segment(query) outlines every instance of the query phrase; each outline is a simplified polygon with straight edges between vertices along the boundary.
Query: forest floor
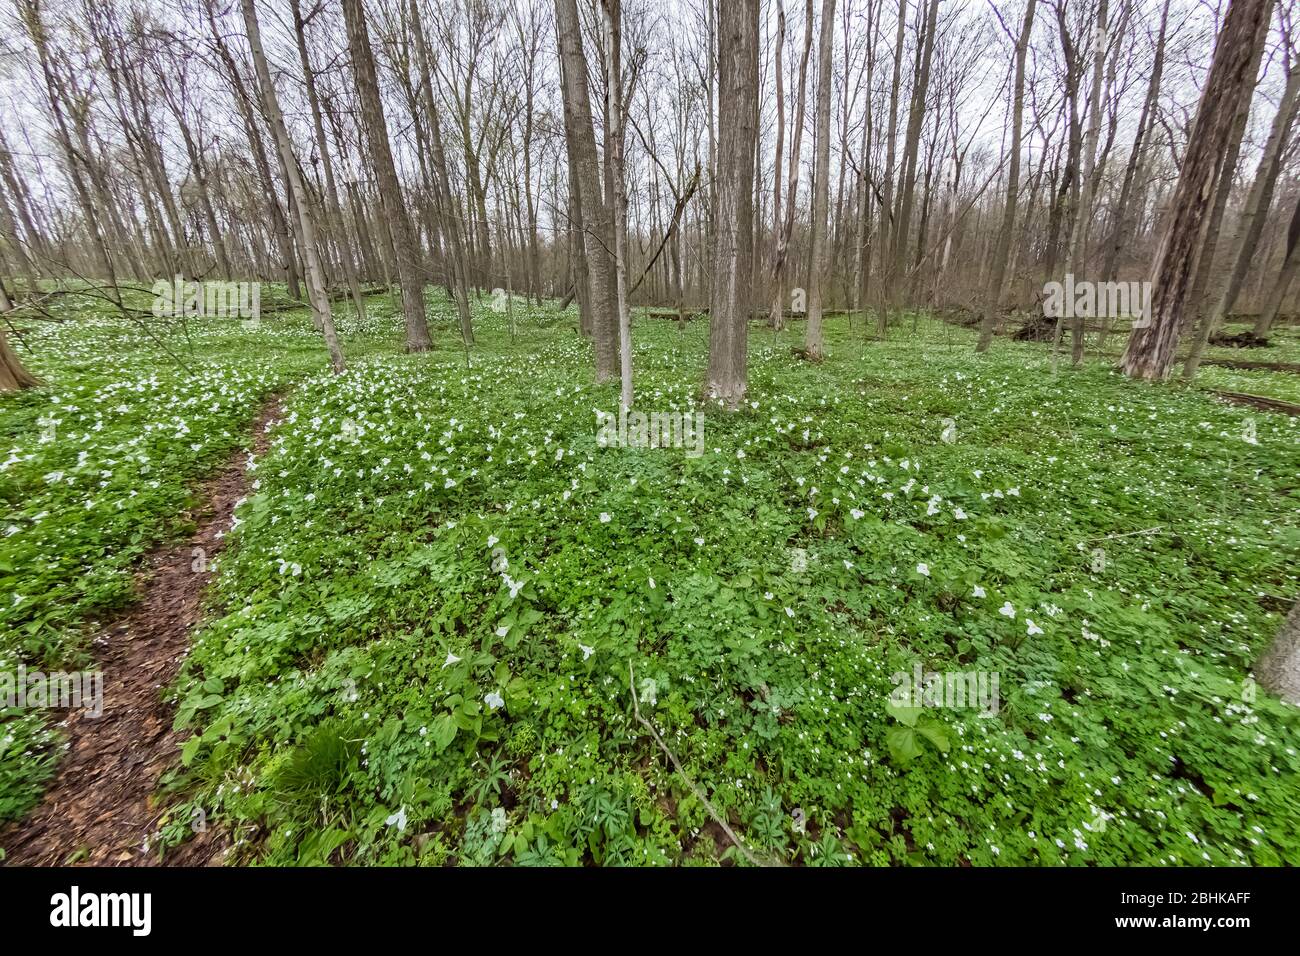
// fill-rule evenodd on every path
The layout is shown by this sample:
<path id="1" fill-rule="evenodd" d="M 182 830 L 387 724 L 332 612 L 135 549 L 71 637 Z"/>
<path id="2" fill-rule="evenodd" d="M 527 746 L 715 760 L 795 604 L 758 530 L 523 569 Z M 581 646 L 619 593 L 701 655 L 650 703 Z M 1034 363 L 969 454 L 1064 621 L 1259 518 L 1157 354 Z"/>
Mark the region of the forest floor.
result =
<path id="1" fill-rule="evenodd" d="M 179 675 L 154 679 L 177 753 L 159 778 L 145 858 L 184 859 L 198 820 L 221 834 L 229 862 L 487 864 L 792 862 L 798 864 L 1300 864 L 1300 713 L 1254 687 L 1249 670 L 1299 590 L 1300 419 L 1218 401 L 1213 388 L 1300 402 L 1300 378 L 1281 372 L 1203 367 L 1194 387 L 1128 382 L 1101 359 L 1052 374 L 1047 347 L 999 340 L 985 357 L 973 354 L 974 333 L 923 318 L 903 320 L 884 342 L 868 340 L 861 317 L 828 322 L 827 361 L 813 366 L 792 356 L 803 330 L 752 329 L 749 403 L 732 415 L 704 407 L 701 448 L 600 447 L 595 411 L 617 411 L 617 387 L 591 385 L 591 347 L 572 332 L 572 316 L 516 305 L 514 322 L 482 305 L 469 369 L 447 301 L 431 298 L 436 350 L 404 356 L 392 301 L 376 296 L 365 332 L 342 320 L 349 372 L 334 378 L 304 313 L 275 313 L 254 329 L 210 319 L 159 342 L 118 319 L 69 311 L 70 322 L 27 329 L 30 365 L 50 384 L 0 401 L 0 670 L 94 668 L 116 652 L 93 639 L 125 640 L 115 623 L 148 607 L 151 554 L 194 547 L 212 485 L 271 396 L 283 393 L 284 413 L 252 461 L 225 540 Z M 0 704 L 0 820 L 27 818 L 0 838 L 16 862 L 60 760 L 74 760 L 88 718 Z M 637 409 L 693 412 L 705 361 L 707 324 L 642 319 L 635 324 Z M 917 670 L 966 677 L 987 697 L 913 709 L 890 698 Z M 64 860 L 108 860 L 122 843 L 68 828 Z M 1300 361 L 1300 330 L 1286 328 L 1249 360 Z M 106 666 L 105 709 L 134 706 L 141 687 Z M 738 853 L 714 813 L 747 845 Z"/>

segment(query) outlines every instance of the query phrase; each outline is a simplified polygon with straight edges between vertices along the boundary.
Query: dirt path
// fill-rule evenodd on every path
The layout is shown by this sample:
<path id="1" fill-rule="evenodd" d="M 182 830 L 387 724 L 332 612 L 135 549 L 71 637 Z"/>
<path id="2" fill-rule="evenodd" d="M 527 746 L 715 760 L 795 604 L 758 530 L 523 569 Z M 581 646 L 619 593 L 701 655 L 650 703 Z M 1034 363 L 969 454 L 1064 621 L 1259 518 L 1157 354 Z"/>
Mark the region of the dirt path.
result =
<path id="1" fill-rule="evenodd" d="M 246 450 L 240 447 L 220 472 L 200 489 L 201 508 L 190 514 L 199 528 L 189 541 L 153 550 L 136 578 L 139 599 L 93 639 L 97 667 L 103 671 L 103 714 L 93 719 L 76 710 L 65 723 L 69 747 L 40 803 L 23 821 L 0 828 L 0 846 L 6 850 L 4 865 L 56 865 L 73 863 L 107 866 L 158 864 L 158 854 L 145 849 L 164 809 L 152 801 L 161 775 L 178 761 L 178 749 L 186 735 L 172 731 L 173 709 L 161 701 L 161 693 L 171 684 L 188 649 L 191 633 L 199 620 L 210 571 L 194 572 L 195 548 L 202 548 L 208 564 L 222 548 L 224 532 L 230 528 L 235 503 L 247 493 Z M 211 828 L 167 855 L 166 864 L 200 865 L 218 862 L 225 846 L 215 830 Z M 278 398 L 262 408 L 253 428 L 253 450 L 260 458 L 270 446 L 269 426 L 283 413 Z"/>

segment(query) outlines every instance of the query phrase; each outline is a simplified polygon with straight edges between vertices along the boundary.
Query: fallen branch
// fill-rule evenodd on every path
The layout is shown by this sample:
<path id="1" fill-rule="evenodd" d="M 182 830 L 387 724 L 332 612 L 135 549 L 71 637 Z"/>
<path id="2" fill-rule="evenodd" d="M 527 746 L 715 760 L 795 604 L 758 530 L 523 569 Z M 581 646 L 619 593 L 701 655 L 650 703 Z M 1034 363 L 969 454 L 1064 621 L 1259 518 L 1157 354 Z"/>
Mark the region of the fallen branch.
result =
<path id="1" fill-rule="evenodd" d="M 680 775 L 707 810 L 711 816 L 746 859 L 755 866 L 771 866 L 786 865 L 782 862 L 766 862 L 757 858 L 742 842 L 685 770 L 678 759 L 666 745 L 656 728 L 641 714 L 635 688 L 635 683 L 632 663 L 629 660 L 629 684 L 636 720 L 646 728 L 669 759 L 676 771 Z"/>

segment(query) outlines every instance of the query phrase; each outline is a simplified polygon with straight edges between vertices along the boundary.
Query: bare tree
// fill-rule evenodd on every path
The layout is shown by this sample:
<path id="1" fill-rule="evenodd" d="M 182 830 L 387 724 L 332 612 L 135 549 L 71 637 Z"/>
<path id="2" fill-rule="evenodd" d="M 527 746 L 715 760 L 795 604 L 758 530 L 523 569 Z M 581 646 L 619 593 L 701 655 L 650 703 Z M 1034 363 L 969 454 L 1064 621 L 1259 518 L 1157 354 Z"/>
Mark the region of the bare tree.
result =
<path id="1" fill-rule="evenodd" d="M 566 131 L 573 144 L 572 157 L 577 159 L 584 228 L 583 243 L 588 262 L 589 292 L 595 329 L 596 382 L 601 383 L 613 378 L 618 364 L 616 291 L 612 267 L 613 237 L 613 213 L 603 198 L 583 49 L 580 23 L 575 0 L 555 0 L 557 40 L 561 52 L 564 95 L 566 99 L 566 122 L 571 115 L 572 124 Z"/>
<path id="2" fill-rule="evenodd" d="M 743 249 L 749 243 L 753 212 L 754 150 L 757 133 L 759 0 L 736 0 L 722 5 L 719 21 L 718 86 L 718 163 L 710 319 L 709 362 L 704 392 L 707 398 L 719 400 L 732 409 L 744 398 L 747 387 L 747 339 L 752 259 Z"/>
<path id="3" fill-rule="evenodd" d="M 1247 272 L 1255 256 L 1276 181 L 1281 168 L 1281 161 L 1300 101 L 1300 57 L 1289 57 L 1287 81 L 1242 212 L 1232 238 L 1232 266 L 1221 293 L 1212 311 L 1203 317 L 1197 335 L 1183 369 L 1183 378 L 1194 379 L 1206 344 L 1234 306 L 1244 284 Z"/>
<path id="4" fill-rule="evenodd" d="M 334 372 L 342 373 L 346 366 L 337 336 L 316 241 L 315 230 L 308 199 L 284 122 L 261 42 L 260 31 L 254 0 L 241 0 L 241 6 L 266 117 L 286 170 L 299 222 L 304 255 L 307 265 L 307 283 L 313 319 L 323 334 Z"/>
<path id="5" fill-rule="evenodd" d="M 826 267 L 825 254 L 829 181 L 830 117 L 831 72 L 834 50 L 834 20 L 835 0 L 823 0 L 818 59 L 819 74 L 816 125 L 817 146 L 811 231 L 811 250 L 807 302 L 808 316 L 803 353 L 811 360 L 820 361 L 824 355 L 822 324 L 823 273 Z"/>
<path id="6" fill-rule="evenodd" d="M 1217 42 L 1205 90 L 1202 95 L 1163 236 L 1151 272 L 1151 306 L 1148 327 L 1134 329 L 1121 362 L 1124 373 L 1137 379 L 1163 380 L 1168 377 L 1180 331 L 1200 231 L 1217 184 L 1221 157 L 1230 139 L 1242 99 L 1248 96 L 1255 80 L 1253 65 L 1268 17 L 1269 0 L 1231 0 Z"/>
<path id="7" fill-rule="evenodd" d="M 989 282 L 984 302 L 976 351 L 983 352 L 989 348 L 996 325 L 1006 273 L 1015 219 L 1019 188 L 1026 60 L 1035 12 L 1036 0 L 1026 0 L 1026 8 L 1019 37 L 1015 42 L 1015 74 L 1013 83 L 1011 129 L 1008 151 L 1008 177 L 1001 222 L 989 274 Z"/>
<path id="8" fill-rule="evenodd" d="M 409 218 L 394 164 L 362 0 L 341 0 L 355 79 L 370 156 L 378 181 L 380 199 L 392 238 L 402 301 L 406 333 L 406 347 L 408 352 L 424 352 L 431 347 L 423 297 L 424 279 Z"/>

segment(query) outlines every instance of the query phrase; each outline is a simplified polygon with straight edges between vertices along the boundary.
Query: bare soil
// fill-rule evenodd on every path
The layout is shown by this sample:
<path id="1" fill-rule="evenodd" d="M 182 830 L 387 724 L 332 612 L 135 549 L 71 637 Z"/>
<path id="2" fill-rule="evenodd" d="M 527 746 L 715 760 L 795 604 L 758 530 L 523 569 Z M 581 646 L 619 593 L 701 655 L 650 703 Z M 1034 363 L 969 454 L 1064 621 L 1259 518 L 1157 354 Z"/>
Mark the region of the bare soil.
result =
<path id="1" fill-rule="evenodd" d="M 23 820 L 0 829 L 0 846 L 6 850 L 5 865 L 209 865 L 219 863 L 227 847 L 226 838 L 211 825 L 162 859 L 149 845 L 165 808 L 154 801 L 161 775 L 178 762 L 179 749 L 187 734 L 173 730 L 173 708 L 162 701 L 188 650 L 192 631 L 200 621 L 213 558 L 221 551 L 236 503 L 248 493 L 247 450 L 241 447 L 199 491 L 199 507 L 187 515 L 198 528 L 190 540 L 157 548 L 144 561 L 136 579 L 137 600 L 93 639 L 93 655 L 103 675 L 103 713 L 97 719 L 75 710 L 64 724 L 69 746 L 40 804 Z M 282 412 L 278 398 L 264 405 L 253 426 L 253 450 L 260 458 L 270 446 L 270 427 Z M 203 549 L 205 569 L 195 571 L 196 548 Z"/>

